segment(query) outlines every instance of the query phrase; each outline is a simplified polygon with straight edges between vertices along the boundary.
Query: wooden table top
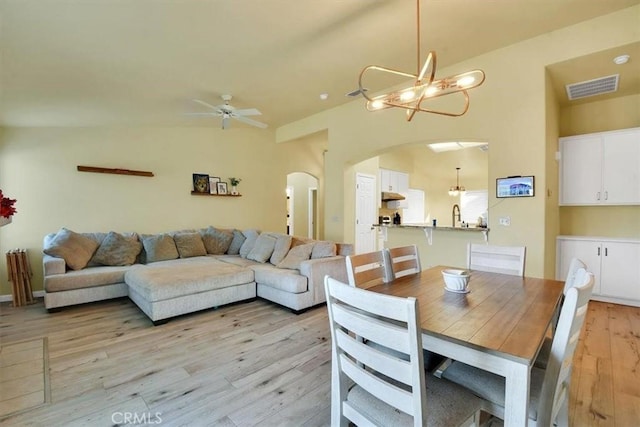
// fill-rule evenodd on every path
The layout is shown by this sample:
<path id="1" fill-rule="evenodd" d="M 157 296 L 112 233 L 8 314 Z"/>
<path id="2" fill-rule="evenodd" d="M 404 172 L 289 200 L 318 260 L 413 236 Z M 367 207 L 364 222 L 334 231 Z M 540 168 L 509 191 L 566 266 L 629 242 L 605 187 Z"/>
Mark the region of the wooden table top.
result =
<path id="1" fill-rule="evenodd" d="M 386 294 L 404 297 L 414 296 L 418 301 L 423 333 L 432 335 L 516 360 L 531 365 L 548 328 L 563 291 L 564 283 L 560 281 L 477 271 L 471 271 L 468 294 L 455 293 L 445 290 L 441 270 L 450 267 L 436 266 L 420 273 L 399 278 L 389 283 L 373 286 L 368 290 Z"/>

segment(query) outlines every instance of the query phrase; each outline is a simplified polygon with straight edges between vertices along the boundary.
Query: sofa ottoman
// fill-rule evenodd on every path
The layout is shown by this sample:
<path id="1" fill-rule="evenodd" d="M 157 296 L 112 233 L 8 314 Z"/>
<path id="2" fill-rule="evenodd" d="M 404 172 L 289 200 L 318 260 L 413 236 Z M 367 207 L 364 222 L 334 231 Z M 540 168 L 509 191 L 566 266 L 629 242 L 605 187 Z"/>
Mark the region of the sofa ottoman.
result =
<path id="1" fill-rule="evenodd" d="M 245 268 L 219 261 L 211 257 L 186 258 L 155 263 L 128 271 L 125 275 L 125 281 L 129 289 L 129 296 L 154 323 L 179 315 L 256 297 L 256 285 L 253 271 Z"/>

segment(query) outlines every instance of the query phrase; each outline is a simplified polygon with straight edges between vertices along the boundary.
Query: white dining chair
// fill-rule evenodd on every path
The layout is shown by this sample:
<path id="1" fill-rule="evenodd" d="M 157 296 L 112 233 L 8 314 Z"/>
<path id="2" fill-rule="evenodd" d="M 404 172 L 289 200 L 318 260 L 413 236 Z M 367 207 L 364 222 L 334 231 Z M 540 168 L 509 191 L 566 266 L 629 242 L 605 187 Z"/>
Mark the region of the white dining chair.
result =
<path id="1" fill-rule="evenodd" d="M 384 251 L 380 250 L 356 255 L 347 255 L 346 260 L 348 281 L 350 285 L 362 288 L 366 288 L 389 281 L 391 276 L 387 264 Z"/>
<path id="2" fill-rule="evenodd" d="M 578 258 L 575 257 L 571 259 L 564 286 L 563 295 L 566 296 L 567 291 L 571 288 L 576 285 L 577 273 L 579 269 L 587 269 L 586 265 Z M 552 336 L 545 337 L 545 338 L 535 362 L 534 365 L 539 368 L 545 369 L 548 362 L 552 344 Z M 552 321 L 551 329 L 551 333 L 554 334 L 557 326 L 559 311 Z M 561 307 L 563 302 L 562 301 L 560 307 Z"/>
<path id="3" fill-rule="evenodd" d="M 467 266 L 470 270 L 484 271 L 521 276 L 524 276 L 525 257 L 526 249 L 524 246 L 504 246 L 480 244 L 468 243 Z"/>
<path id="4" fill-rule="evenodd" d="M 568 402 L 572 361 L 586 313 L 594 282 L 593 274 L 581 268 L 576 271 L 576 285 L 567 291 L 552 344 L 549 362 L 546 369 L 532 367 L 529 409 L 529 425 L 548 427 L 552 425 L 568 426 Z M 500 418 L 504 418 L 505 382 L 504 377 L 455 361 L 445 370 L 442 377 L 462 385 L 484 400 L 483 410 Z"/>
<path id="5" fill-rule="evenodd" d="M 430 376 L 427 381 L 423 366 L 421 333 L 417 300 L 380 294 L 351 286 L 326 276 L 325 284 L 332 342 L 331 421 L 331 426 L 347 426 L 349 422 L 360 425 L 398 426 L 402 425 L 419 426 L 454 426 L 476 422 L 481 400 L 458 385 Z M 359 342 L 355 336 L 362 336 L 383 346 L 397 348 L 410 357 L 408 361 Z"/>
<path id="6" fill-rule="evenodd" d="M 391 268 L 387 269 L 391 272 L 390 280 L 412 274 L 422 272 L 417 245 L 409 245 L 405 246 L 390 248 L 385 248 L 385 254 L 387 258 L 386 263 Z"/>

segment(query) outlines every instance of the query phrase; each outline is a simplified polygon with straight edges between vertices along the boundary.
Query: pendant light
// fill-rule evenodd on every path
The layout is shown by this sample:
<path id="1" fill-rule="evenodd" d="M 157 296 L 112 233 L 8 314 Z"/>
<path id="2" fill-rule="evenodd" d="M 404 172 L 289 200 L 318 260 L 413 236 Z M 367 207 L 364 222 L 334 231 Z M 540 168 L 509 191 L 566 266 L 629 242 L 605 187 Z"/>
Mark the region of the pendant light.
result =
<path id="1" fill-rule="evenodd" d="M 451 186 L 448 192 L 449 195 L 454 197 L 464 193 L 466 190 L 464 186 L 460 186 L 459 183 L 459 173 L 460 167 L 456 167 L 456 177 L 457 175 L 456 182 L 456 186 Z"/>

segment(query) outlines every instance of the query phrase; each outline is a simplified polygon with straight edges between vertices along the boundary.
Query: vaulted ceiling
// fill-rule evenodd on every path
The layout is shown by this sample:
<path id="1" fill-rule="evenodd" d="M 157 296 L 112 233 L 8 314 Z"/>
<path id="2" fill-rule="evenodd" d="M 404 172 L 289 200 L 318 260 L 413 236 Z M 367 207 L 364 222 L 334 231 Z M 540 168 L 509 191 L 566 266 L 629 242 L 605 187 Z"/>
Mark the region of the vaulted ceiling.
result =
<path id="1" fill-rule="evenodd" d="M 184 113 L 204 110 L 190 99 L 196 98 L 220 105 L 222 94 L 233 94 L 232 104 L 239 108 L 257 108 L 264 114 L 258 119 L 276 127 L 351 100 L 344 94 L 357 88 L 357 76 L 365 65 L 376 64 L 408 71 L 416 70 L 416 3 L 407 0 L 13 0 L 0 0 L 0 126 L 186 125 L 219 126 L 219 119 L 190 117 Z M 638 4 L 640 0 L 422 0 L 422 51 L 436 50 L 441 67 L 563 27 Z M 576 64 L 560 64 L 551 72 L 558 87 L 582 78 L 580 71 L 592 71 L 593 63 L 588 57 Z M 330 95 L 325 102 L 318 97 L 322 92 Z M 632 59 L 640 64 L 640 56 Z"/>

